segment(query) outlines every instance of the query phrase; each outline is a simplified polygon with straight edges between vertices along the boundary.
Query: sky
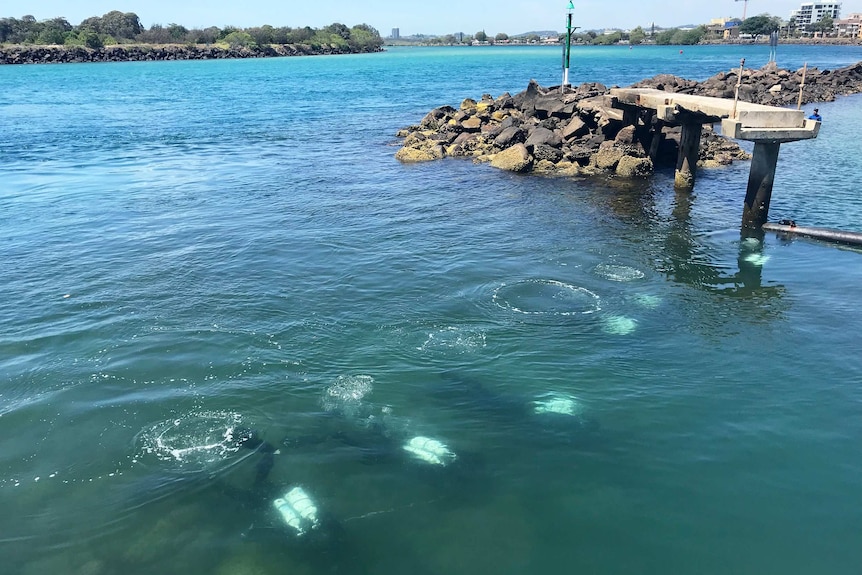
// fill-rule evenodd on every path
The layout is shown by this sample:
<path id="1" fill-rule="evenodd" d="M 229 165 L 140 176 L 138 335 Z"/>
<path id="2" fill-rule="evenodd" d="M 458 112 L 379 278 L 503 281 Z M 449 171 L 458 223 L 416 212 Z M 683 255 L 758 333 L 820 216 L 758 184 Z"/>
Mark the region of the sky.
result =
<path id="1" fill-rule="evenodd" d="M 76 25 L 89 16 L 100 16 L 112 10 L 137 13 L 144 25 L 177 23 L 189 28 L 230 25 L 244 27 L 264 25 L 319 28 L 338 21 L 349 26 L 365 23 L 377 28 L 383 36 L 388 36 L 393 28 L 399 28 L 401 35 L 420 34 L 438 35 L 459 32 L 470 34 L 483 30 L 491 36 L 502 32 L 511 35 L 532 31 L 564 30 L 568 0 L 505 0 L 437 3 L 432 1 L 380 0 L 323 0 L 318 2 L 307 0 L 253 0 L 249 2 L 218 0 L 33 0 L 26 2 L 0 0 L 0 17 L 32 15 L 38 20 L 61 17 Z M 573 24 L 583 29 L 630 28 L 640 25 L 646 27 L 653 22 L 662 27 L 706 23 L 712 18 L 742 16 L 745 3 L 741 0 L 574 0 Z M 791 10 L 798 8 L 802 0 L 751 0 L 747 4 L 747 16 L 767 13 L 787 19 Z M 843 1 L 842 15 L 862 11 L 862 0 Z"/>

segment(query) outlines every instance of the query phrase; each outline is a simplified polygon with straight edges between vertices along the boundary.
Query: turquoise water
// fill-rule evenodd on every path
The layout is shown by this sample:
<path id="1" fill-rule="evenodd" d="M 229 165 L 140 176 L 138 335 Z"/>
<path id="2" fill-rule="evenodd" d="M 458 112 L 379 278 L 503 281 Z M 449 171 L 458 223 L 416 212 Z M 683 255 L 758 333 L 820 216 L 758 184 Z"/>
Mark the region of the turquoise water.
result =
<path id="1" fill-rule="evenodd" d="M 644 184 L 516 176 L 460 160 L 401 166 L 393 133 L 439 105 L 558 81 L 560 50 L 539 48 L 471 49 L 397 49 L 374 55 L 230 61 L 0 67 L 0 460 L 0 559 L 4 573 L 452 573 L 857 573 L 862 560 L 862 374 L 859 252 L 802 240 L 740 241 L 739 228 L 748 165 L 701 172 L 694 194 L 674 194 L 669 171 Z M 858 191 L 860 96 L 819 105 L 825 121 L 818 140 L 782 146 L 771 218 L 858 231 L 862 205 Z M 768 47 L 579 48 L 572 79 L 623 85 L 663 71 L 701 79 L 739 63 L 765 64 Z M 303 487 L 319 508 L 321 527 L 294 538 L 271 504 L 295 484 Z M 862 60 L 862 48 L 781 46 L 779 65 L 835 67 Z M 401 448 L 414 435 L 440 439 L 458 457 L 444 467 L 425 464 Z M 279 452 L 265 481 L 254 481 L 266 451 L 240 448 L 228 431 L 252 427 Z M 572 414 L 536 413 L 554 396 Z"/>

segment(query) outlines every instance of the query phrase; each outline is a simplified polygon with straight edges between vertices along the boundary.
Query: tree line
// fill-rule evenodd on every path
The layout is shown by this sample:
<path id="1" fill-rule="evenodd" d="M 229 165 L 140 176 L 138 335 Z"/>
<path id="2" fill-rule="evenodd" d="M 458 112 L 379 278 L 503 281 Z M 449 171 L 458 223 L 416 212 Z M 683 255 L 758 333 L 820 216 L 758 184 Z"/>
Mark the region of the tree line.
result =
<path id="1" fill-rule="evenodd" d="M 361 51 L 379 48 L 384 42 L 376 29 L 366 24 L 361 24 L 350 28 L 338 22 L 319 29 L 306 26 L 300 28 L 264 26 L 248 28 L 240 28 L 231 26 L 188 29 L 181 25 L 173 23 L 166 25 L 154 24 L 147 29 L 142 25 L 138 16 L 132 12 L 111 11 L 101 16 L 95 16 L 85 19 L 76 27 L 61 17 L 40 21 L 29 14 L 19 19 L 12 17 L 0 18 L 0 44 L 85 46 L 95 48 L 117 44 L 227 44 L 233 47 L 246 46 L 250 47 L 274 44 L 306 44 L 316 47 L 329 45 Z"/>

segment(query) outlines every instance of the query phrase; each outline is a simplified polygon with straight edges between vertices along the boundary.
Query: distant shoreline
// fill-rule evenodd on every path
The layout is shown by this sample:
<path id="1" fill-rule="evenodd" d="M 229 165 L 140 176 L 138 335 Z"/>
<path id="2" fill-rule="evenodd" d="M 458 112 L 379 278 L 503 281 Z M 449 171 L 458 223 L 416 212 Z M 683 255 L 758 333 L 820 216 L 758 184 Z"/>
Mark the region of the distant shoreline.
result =
<path id="1" fill-rule="evenodd" d="M 164 45 L 115 45 L 102 48 L 89 48 L 81 46 L 24 46 L 18 45 L 0 46 L 0 65 L 66 63 L 192 60 L 264 58 L 275 57 L 350 54 L 382 52 L 382 48 L 353 49 L 334 45 L 326 47 L 317 47 L 306 44 L 278 44 L 250 47 L 234 47 L 216 44 L 210 45 L 168 44 Z"/>
<path id="2" fill-rule="evenodd" d="M 763 45 L 768 45 L 768 36 L 761 39 L 753 40 L 706 40 L 694 45 L 678 44 L 669 44 L 663 45 L 647 42 L 632 45 L 627 43 L 618 44 L 600 45 L 581 43 L 572 43 L 573 48 L 579 47 L 646 46 L 664 46 L 673 47 L 710 46 Z M 384 48 L 432 47 L 498 47 L 502 48 L 511 47 L 560 47 L 561 43 L 508 43 L 504 44 L 492 43 L 486 43 L 481 45 L 459 44 L 447 44 L 411 43 L 401 42 L 399 43 L 384 43 Z M 814 46 L 818 45 L 839 46 L 862 46 L 862 38 L 792 38 L 790 39 L 781 39 L 778 45 L 803 45 Z"/>

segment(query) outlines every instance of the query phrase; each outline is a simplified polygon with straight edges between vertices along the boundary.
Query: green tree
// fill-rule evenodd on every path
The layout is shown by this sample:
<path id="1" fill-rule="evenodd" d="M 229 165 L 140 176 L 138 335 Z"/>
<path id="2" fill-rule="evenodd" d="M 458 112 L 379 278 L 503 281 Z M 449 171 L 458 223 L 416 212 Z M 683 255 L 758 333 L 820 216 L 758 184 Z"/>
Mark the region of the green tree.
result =
<path id="1" fill-rule="evenodd" d="M 347 44 L 354 50 L 369 51 L 378 49 L 383 44 L 383 40 L 377 29 L 367 24 L 360 24 L 350 29 L 350 36 Z"/>
<path id="2" fill-rule="evenodd" d="M 630 43 L 634 45 L 640 44 L 646 39 L 646 32 L 639 26 L 632 30 L 629 36 Z"/>
<path id="3" fill-rule="evenodd" d="M 700 26 L 690 30 L 684 30 L 676 28 L 665 30 L 656 34 L 655 41 L 657 45 L 693 45 L 699 43 L 706 34 L 706 26 Z"/>
<path id="4" fill-rule="evenodd" d="M 245 31 L 233 31 L 223 38 L 222 40 L 233 48 L 251 46 L 256 46 L 253 37 Z"/>
<path id="5" fill-rule="evenodd" d="M 160 24 L 152 24 L 150 28 L 138 35 L 137 39 L 139 42 L 151 44 L 166 44 L 171 43 L 172 40 L 167 29 Z"/>
<path id="6" fill-rule="evenodd" d="M 504 41 L 509 40 L 509 36 L 505 33 L 499 33 L 495 35 L 495 41 Z"/>
<path id="7" fill-rule="evenodd" d="M 194 29 L 190 30 L 187 36 L 188 41 L 198 44 L 211 44 L 216 42 L 220 36 L 220 29 L 217 27 L 209 27 L 202 30 L 198 29 Z"/>
<path id="8" fill-rule="evenodd" d="M 486 42 L 488 38 L 485 32 L 483 31 L 478 31 L 474 36 L 475 40 L 479 42 Z"/>
<path id="9" fill-rule="evenodd" d="M 104 44 L 98 33 L 92 30 L 82 30 L 78 32 L 78 39 L 83 46 L 94 49 L 102 48 Z"/>
<path id="10" fill-rule="evenodd" d="M 615 33 L 598 35 L 593 39 L 592 43 L 595 45 L 610 45 L 617 44 L 621 39 L 623 35 L 619 32 L 613 32 Z"/>
<path id="11" fill-rule="evenodd" d="M 348 40 L 351 34 L 350 30 L 346 25 L 339 23 L 334 23 L 326 27 L 321 31 L 330 34 L 334 34 L 340 36 L 344 40 Z"/>
<path id="12" fill-rule="evenodd" d="M 64 18 L 55 18 L 42 22 L 41 30 L 35 42 L 41 45 L 62 45 L 65 41 L 67 33 L 73 30 L 72 25 Z"/>
<path id="13" fill-rule="evenodd" d="M 61 45 L 65 43 L 66 34 L 64 31 L 54 28 L 44 28 L 37 37 L 35 43 L 39 45 Z"/>
<path id="14" fill-rule="evenodd" d="M 679 29 L 669 29 L 659 32 L 655 37 L 655 43 L 659 45 L 668 45 L 672 44 L 672 40 L 674 35 Z"/>
<path id="15" fill-rule="evenodd" d="M 88 29 L 92 30 L 96 32 L 100 32 L 101 30 L 102 21 L 101 17 L 95 16 L 84 19 L 77 27 L 78 30 Z"/>
<path id="16" fill-rule="evenodd" d="M 814 31 L 821 32 L 825 34 L 830 32 L 833 30 L 834 22 L 832 18 L 828 16 L 824 16 L 821 20 L 813 24 Z"/>
<path id="17" fill-rule="evenodd" d="M 174 23 L 170 23 L 167 28 L 167 32 L 171 42 L 176 43 L 185 42 L 188 34 L 188 29 L 181 25 Z"/>
<path id="18" fill-rule="evenodd" d="M 265 45 L 274 43 L 274 28 L 268 24 L 260 27 L 248 28 L 246 31 L 254 38 L 256 45 Z"/>
<path id="19" fill-rule="evenodd" d="M 43 25 L 36 21 L 35 17 L 30 15 L 23 16 L 20 20 L 15 18 L 5 18 L 0 25 L 0 41 L 16 44 L 30 44 L 34 43 L 43 29 Z"/>
<path id="20" fill-rule="evenodd" d="M 103 34 L 108 34 L 118 39 L 132 40 L 141 33 L 144 29 L 137 14 L 130 12 L 124 13 L 116 10 L 107 13 L 101 17 L 99 24 L 98 31 Z"/>
<path id="21" fill-rule="evenodd" d="M 780 27 L 780 21 L 776 21 L 777 19 L 767 14 L 761 14 L 746 19 L 740 26 L 740 32 L 746 34 L 750 34 L 754 36 L 768 35 Z"/>

